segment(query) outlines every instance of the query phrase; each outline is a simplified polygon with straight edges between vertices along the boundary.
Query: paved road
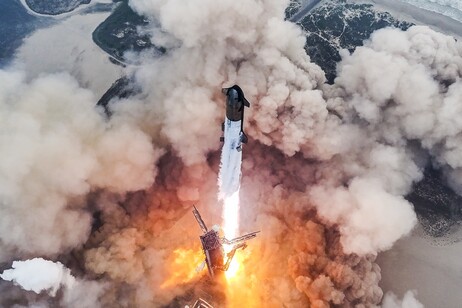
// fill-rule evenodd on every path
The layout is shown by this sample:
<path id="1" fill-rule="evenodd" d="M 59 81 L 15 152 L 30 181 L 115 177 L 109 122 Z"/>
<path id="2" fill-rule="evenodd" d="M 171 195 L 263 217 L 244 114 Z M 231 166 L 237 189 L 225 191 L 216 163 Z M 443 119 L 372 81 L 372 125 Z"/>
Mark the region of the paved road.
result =
<path id="1" fill-rule="evenodd" d="M 309 11 L 321 1 L 322 0 L 308 0 L 304 7 L 290 18 L 290 21 L 296 23 L 300 21 L 303 17 L 307 15 Z"/>

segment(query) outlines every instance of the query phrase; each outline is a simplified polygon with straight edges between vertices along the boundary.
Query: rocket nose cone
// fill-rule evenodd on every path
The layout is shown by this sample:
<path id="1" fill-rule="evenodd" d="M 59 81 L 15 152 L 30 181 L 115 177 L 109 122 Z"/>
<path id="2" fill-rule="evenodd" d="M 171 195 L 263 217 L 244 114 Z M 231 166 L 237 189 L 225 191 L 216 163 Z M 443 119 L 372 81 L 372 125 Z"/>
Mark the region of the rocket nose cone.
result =
<path id="1" fill-rule="evenodd" d="M 231 89 L 228 90 L 226 95 L 227 95 L 228 102 L 238 102 L 239 100 L 239 94 L 237 90 L 231 88 Z"/>

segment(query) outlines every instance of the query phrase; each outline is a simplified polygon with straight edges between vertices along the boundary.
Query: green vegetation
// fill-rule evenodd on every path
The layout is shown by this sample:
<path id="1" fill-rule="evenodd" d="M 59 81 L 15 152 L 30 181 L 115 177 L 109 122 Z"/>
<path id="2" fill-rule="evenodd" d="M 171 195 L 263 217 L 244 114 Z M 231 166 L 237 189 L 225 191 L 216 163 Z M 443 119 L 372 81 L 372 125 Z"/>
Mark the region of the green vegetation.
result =
<path id="1" fill-rule="evenodd" d="M 362 45 L 364 40 L 368 39 L 372 32 L 379 29 L 392 26 L 406 30 L 413 24 L 407 22 L 394 19 L 389 13 L 375 10 L 371 4 L 356 4 L 343 0 L 333 0 L 311 11 L 305 18 L 301 20 L 300 25 L 306 33 L 307 39 L 305 49 L 311 58 L 313 62 L 317 63 L 325 72 L 329 83 L 333 83 L 336 76 L 336 63 L 340 60 L 339 49 L 347 49 L 351 52 L 358 46 Z"/>
<path id="2" fill-rule="evenodd" d="M 152 44 L 148 34 L 141 34 L 143 29 L 149 24 L 149 20 L 135 13 L 129 6 L 127 0 L 125 0 L 120 2 L 120 3 L 111 15 L 102 23 L 97 27 L 93 33 L 93 39 L 96 44 L 114 58 L 121 62 L 125 62 L 124 53 L 127 51 L 139 52 L 148 49 L 152 49 L 157 53 L 165 53 L 165 49 L 156 47 Z"/>
<path id="3" fill-rule="evenodd" d="M 301 8 L 301 4 L 302 0 L 291 0 L 288 6 L 285 11 L 285 15 L 286 19 L 289 19 L 298 12 Z"/>
<path id="4" fill-rule="evenodd" d="M 458 224 L 462 217 L 461 207 L 462 201 L 462 197 L 458 195 L 451 189 L 447 185 L 441 172 L 430 167 L 425 171 L 423 180 L 414 185 L 413 190 L 406 198 L 414 205 L 417 214 L 423 228 L 426 233 L 434 237 L 444 236 L 450 232 L 452 228 Z"/>
<path id="5" fill-rule="evenodd" d="M 112 113 L 110 107 L 110 101 L 114 98 L 122 99 L 123 98 L 127 98 L 140 92 L 141 91 L 131 79 L 127 77 L 122 77 L 114 82 L 108 90 L 102 96 L 97 103 L 97 105 L 103 107 L 105 112 L 108 117 L 110 117 Z"/>
<path id="6" fill-rule="evenodd" d="M 53 15 L 57 15 L 68 12 L 72 11 L 76 8 L 82 4 L 88 4 L 92 0 L 25 0 L 30 9 L 38 13 L 42 14 Z"/>

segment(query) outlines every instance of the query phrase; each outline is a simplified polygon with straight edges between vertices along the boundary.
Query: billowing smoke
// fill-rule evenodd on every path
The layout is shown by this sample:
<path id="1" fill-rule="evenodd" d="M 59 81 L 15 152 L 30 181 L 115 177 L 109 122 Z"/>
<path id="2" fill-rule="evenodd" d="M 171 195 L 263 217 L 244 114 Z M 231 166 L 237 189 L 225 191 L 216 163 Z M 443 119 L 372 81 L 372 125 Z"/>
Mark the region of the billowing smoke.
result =
<path id="1" fill-rule="evenodd" d="M 7 261 L 16 254 L 53 256 L 83 244 L 87 240 L 91 227 L 91 211 L 86 201 L 86 195 L 93 190 L 100 189 L 121 193 L 147 188 L 154 182 L 155 174 L 154 163 L 162 151 L 153 147 L 148 136 L 135 127 L 128 124 L 118 124 L 105 121 L 103 112 L 95 107 L 95 97 L 90 91 L 80 88 L 75 80 L 66 74 L 49 75 L 27 83 L 21 73 L 1 71 L 0 76 L 1 83 L 0 100 L 0 125 L 2 133 L 0 140 L 0 193 L 1 197 L 0 218 L 0 241 L 2 245 L 0 261 Z"/>
<path id="2" fill-rule="evenodd" d="M 363 47 L 359 47 L 352 55 L 344 54 L 338 68 L 339 75 L 334 86 L 327 92 L 329 96 L 328 104 L 340 114 L 345 122 L 350 122 L 349 126 L 342 125 L 341 129 L 355 131 L 357 137 L 348 152 L 340 152 L 342 157 L 341 168 L 346 171 L 348 187 L 332 191 L 324 185 L 313 190 L 314 197 L 319 199 L 321 215 L 336 223 L 340 218 L 344 222 L 341 228 L 344 235 L 343 242 L 346 250 L 356 252 L 371 252 L 386 249 L 403 234 L 407 233 L 415 222 L 415 216 L 409 203 L 401 197 L 410 191 L 412 182 L 421 179 L 421 170 L 425 163 L 425 155 L 429 155 L 433 164 L 446 170 L 451 184 L 457 189 L 457 174 L 459 166 L 455 154 L 460 146 L 457 141 L 461 131 L 457 124 L 457 103 L 460 99 L 460 86 L 462 46 L 452 38 L 435 32 L 425 27 L 413 27 L 406 32 L 394 29 L 378 30 Z M 328 206 L 328 200 L 334 203 L 340 203 L 342 214 Z"/>
<path id="3" fill-rule="evenodd" d="M 0 276 L 3 280 L 12 281 L 23 289 L 39 294 L 45 290 L 52 298 L 56 296 L 58 290 L 62 287 L 64 288 L 63 294 L 60 302 L 62 306 L 71 307 L 97 307 L 99 298 L 104 290 L 104 285 L 89 281 L 77 279 L 71 274 L 69 269 L 65 267 L 59 262 L 53 262 L 39 258 L 29 259 L 31 260 L 19 261 L 14 261 L 12 265 L 12 269 L 5 270 Z"/>
<path id="4" fill-rule="evenodd" d="M 138 56 L 143 66 L 126 69 L 143 91 L 132 98 L 112 101 L 110 120 L 94 105 L 98 97 L 85 87 L 94 76 L 60 73 L 25 78 L 21 72 L 0 71 L 0 144 L 0 261 L 7 262 L 39 255 L 61 260 L 84 281 L 106 288 L 96 295 L 101 306 L 126 307 L 163 306 L 199 296 L 205 273 L 197 274 L 194 269 L 203 259 L 197 239 L 200 231 L 189 210 L 196 203 L 207 224 L 221 223 L 221 209 L 216 203 L 220 128 L 225 110 L 220 88 L 239 83 L 252 105 L 245 118 L 249 144 L 243 151 L 240 231 L 262 230 L 243 255 L 239 284 L 229 288 L 223 301 L 229 306 L 268 307 L 328 307 L 332 305 L 378 305 L 381 301 L 380 270 L 375 261 L 376 253 L 390 248 L 397 239 L 410 232 L 417 220 L 411 204 L 403 197 L 422 176 L 422 168 L 430 162 L 446 171 L 450 184 L 461 191 L 458 104 L 461 99 L 462 46 L 453 39 L 423 27 L 413 27 L 405 32 L 393 29 L 380 30 L 352 54 L 344 51 L 334 86 L 325 85 L 324 72 L 304 53 L 304 33 L 295 25 L 283 20 L 287 1 L 224 1 L 130 0 L 131 7 L 152 21 L 152 41 L 170 48 L 164 57 L 153 57 L 149 51 Z M 391 295 L 385 298 L 383 305 L 417 303 L 410 293 L 401 301 Z M 29 302 L 42 301 L 25 295 Z"/>
<path id="5" fill-rule="evenodd" d="M 66 268 L 60 263 L 55 263 L 39 258 L 34 258 L 34 259 L 23 261 L 14 261 L 12 265 L 12 269 L 5 270 L 0 276 L 3 280 L 13 281 L 24 289 L 34 291 L 35 293 L 39 293 L 44 290 L 48 291 L 51 296 L 55 296 L 58 289 L 63 285 L 67 288 L 71 288 L 75 283 L 75 278 L 70 274 L 70 270 Z"/>

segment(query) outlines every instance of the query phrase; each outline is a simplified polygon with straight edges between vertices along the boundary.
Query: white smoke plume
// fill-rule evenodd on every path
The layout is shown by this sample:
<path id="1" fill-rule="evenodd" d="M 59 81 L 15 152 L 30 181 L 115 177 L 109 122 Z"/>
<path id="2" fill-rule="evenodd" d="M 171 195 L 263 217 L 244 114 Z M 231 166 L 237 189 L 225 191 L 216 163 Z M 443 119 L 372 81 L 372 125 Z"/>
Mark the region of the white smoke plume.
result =
<path id="1" fill-rule="evenodd" d="M 61 305 L 68 307 L 99 307 L 98 300 L 104 290 L 104 285 L 89 281 L 77 279 L 71 274 L 71 271 L 59 262 L 54 262 L 40 258 L 35 258 L 30 260 L 20 261 L 13 261 L 12 268 L 4 271 L 0 276 L 3 280 L 10 281 L 19 286 L 23 289 L 28 291 L 32 291 L 38 294 L 45 291 L 52 297 L 56 296 L 59 289 L 63 288 L 63 295 L 61 299 Z"/>
<path id="2" fill-rule="evenodd" d="M 412 291 L 409 291 L 404 294 L 403 300 L 399 300 L 397 296 L 393 293 L 389 293 L 385 294 L 383 301 L 382 308 L 423 308 L 424 306 L 415 298 L 416 294 Z"/>
<path id="3" fill-rule="evenodd" d="M 403 197 L 422 176 L 421 152 L 427 152 L 433 164 L 443 167 L 454 188 L 461 183 L 458 157 L 460 128 L 457 120 L 460 96 L 461 45 L 451 38 L 422 27 L 414 27 L 407 31 L 388 29 L 379 31 L 352 54 L 343 53 L 335 84 L 327 87 L 322 70 L 310 61 L 304 50 L 305 37 L 298 27 L 284 20 L 285 1 L 224 1 L 131 0 L 129 5 L 161 27 L 152 30 L 154 40 L 174 47 L 158 59 L 147 53 L 141 55 L 142 67 L 128 68 L 143 91 L 134 98 L 121 100 L 112 105 L 113 117 L 108 121 L 95 106 L 96 96 L 82 87 L 84 78 L 62 74 L 26 79 L 20 73 L 0 72 L 0 130 L 9 133 L 0 135 L 0 231 L 0 261 L 7 262 L 19 255 L 57 256 L 73 249 L 82 255 L 85 275 L 110 281 L 112 288 L 98 299 L 101 306 L 138 307 L 167 305 L 191 292 L 202 278 L 193 271 L 202 258 L 197 238 L 200 232 L 189 210 L 195 202 L 208 224 L 219 223 L 221 210 L 216 206 L 216 183 L 220 129 L 224 111 L 221 87 L 233 84 L 240 84 L 253 107 L 246 112 L 245 127 L 250 140 L 243 154 L 243 179 L 241 191 L 241 231 L 262 230 L 243 255 L 242 282 L 226 300 L 229 307 L 241 305 L 255 307 L 355 305 L 374 306 L 381 302 L 380 270 L 375 263 L 376 253 L 390 248 L 396 240 L 410 231 L 417 220 L 411 206 Z M 100 225 L 90 234 L 93 212 L 100 213 Z M 68 296 L 69 303 L 77 302 L 76 297 Z M 400 303 L 388 297 L 384 303 Z"/>
<path id="4" fill-rule="evenodd" d="M 62 286 L 71 289 L 76 282 L 74 277 L 71 275 L 70 270 L 66 268 L 59 262 L 55 263 L 41 258 L 34 258 L 34 259 L 23 261 L 14 261 L 12 265 L 12 269 L 5 270 L 0 276 L 3 280 L 12 281 L 26 290 L 33 291 L 36 293 L 40 293 L 42 291 L 47 291 L 51 296 L 55 296 L 58 289 Z"/>

